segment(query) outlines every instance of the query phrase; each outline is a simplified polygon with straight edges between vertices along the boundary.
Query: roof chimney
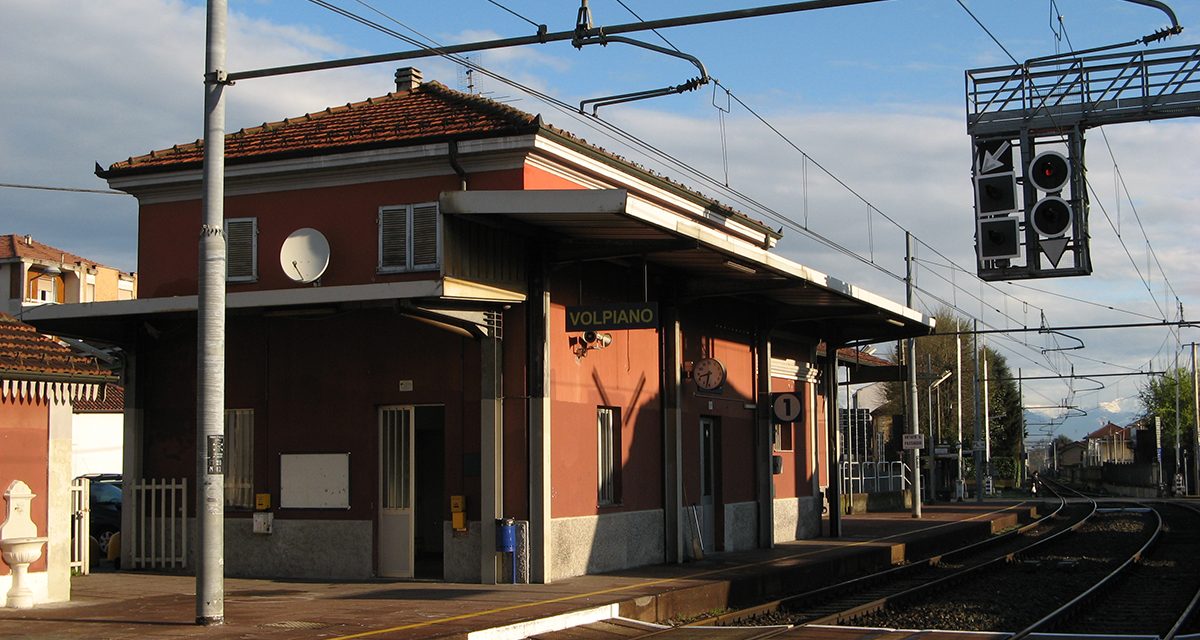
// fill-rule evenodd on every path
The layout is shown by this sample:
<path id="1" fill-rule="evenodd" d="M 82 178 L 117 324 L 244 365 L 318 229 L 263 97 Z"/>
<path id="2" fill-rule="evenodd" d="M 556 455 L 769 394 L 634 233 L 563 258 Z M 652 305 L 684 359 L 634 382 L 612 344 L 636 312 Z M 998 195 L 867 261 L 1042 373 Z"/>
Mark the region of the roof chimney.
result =
<path id="1" fill-rule="evenodd" d="M 419 69 L 411 67 L 398 68 L 395 74 L 396 92 L 406 92 L 414 90 L 420 86 L 422 82 L 422 74 Z"/>

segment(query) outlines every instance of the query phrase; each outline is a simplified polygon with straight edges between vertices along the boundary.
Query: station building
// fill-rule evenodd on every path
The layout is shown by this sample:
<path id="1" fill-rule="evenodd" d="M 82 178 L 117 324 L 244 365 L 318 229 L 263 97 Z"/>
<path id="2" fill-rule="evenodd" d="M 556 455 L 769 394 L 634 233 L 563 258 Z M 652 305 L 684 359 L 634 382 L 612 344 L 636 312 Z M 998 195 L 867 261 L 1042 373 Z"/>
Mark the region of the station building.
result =
<path id="1" fill-rule="evenodd" d="M 235 132 L 226 137 L 227 345 L 225 464 L 225 570 L 228 575 L 324 578 L 421 577 L 468 582 L 507 580 L 494 537 L 498 517 L 526 522 L 529 578 L 536 582 L 686 559 L 699 553 L 752 548 L 821 535 L 822 490 L 829 482 L 827 419 L 839 348 L 930 333 L 931 318 L 772 252 L 781 235 L 766 225 L 509 106 L 447 88 L 405 68 L 388 95 Z M 35 310 L 29 319 L 44 330 L 119 345 L 125 350 L 125 475 L 143 478 L 196 477 L 197 242 L 202 224 L 200 140 L 114 163 L 98 175 L 139 200 L 139 300 Z M 312 237 L 317 230 L 329 250 L 295 254 L 288 237 Z M 270 533 L 254 533 L 255 513 L 271 520 Z"/>

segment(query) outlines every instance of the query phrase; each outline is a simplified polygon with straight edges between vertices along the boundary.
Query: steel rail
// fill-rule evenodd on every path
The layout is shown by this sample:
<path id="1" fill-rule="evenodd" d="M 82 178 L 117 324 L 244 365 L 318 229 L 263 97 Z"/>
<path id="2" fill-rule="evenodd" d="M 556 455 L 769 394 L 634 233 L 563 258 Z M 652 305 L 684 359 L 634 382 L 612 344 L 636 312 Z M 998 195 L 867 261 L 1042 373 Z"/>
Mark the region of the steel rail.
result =
<path id="1" fill-rule="evenodd" d="M 1054 611 L 1025 628 L 1009 636 L 1009 640 L 1019 640 L 1027 637 L 1041 629 L 1047 627 L 1068 617 L 1079 609 L 1081 605 L 1095 596 L 1136 565 L 1147 552 L 1151 548 L 1160 540 L 1164 530 L 1164 522 L 1160 513 L 1156 510 L 1150 509 L 1155 516 L 1157 524 L 1153 533 L 1147 541 L 1129 558 L 1097 583 Z M 1143 507 L 1147 506 L 1141 503 L 1136 503 Z"/>
<path id="2" fill-rule="evenodd" d="M 1180 615 L 1177 621 L 1168 632 L 1163 636 L 1162 640 L 1174 640 L 1181 632 L 1185 625 L 1198 610 L 1200 607 L 1200 587 L 1199 585 L 1189 604 Z M 1176 503 L 1177 505 L 1200 513 L 1200 507 L 1191 503 Z"/>

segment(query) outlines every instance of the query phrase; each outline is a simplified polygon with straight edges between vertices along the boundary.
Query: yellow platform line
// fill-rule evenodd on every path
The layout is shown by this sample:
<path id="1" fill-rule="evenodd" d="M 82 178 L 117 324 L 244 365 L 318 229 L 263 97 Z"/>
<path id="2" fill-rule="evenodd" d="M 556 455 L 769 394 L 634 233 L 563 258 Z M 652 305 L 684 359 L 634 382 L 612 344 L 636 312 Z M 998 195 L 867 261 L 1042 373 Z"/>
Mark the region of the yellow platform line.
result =
<path id="1" fill-rule="evenodd" d="M 583 593 L 557 597 L 533 602 L 515 604 L 392 627 L 336 637 L 331 640 L 346 640 L 426 627 L 498 613 L 604 595 L 639 588 L 651 587 L 671 582 L 696 579 L 731 571 L 810 556 L 824 551 L 819 549 L 806 552 L 776 557 L 761 561 L 713 569 L 686 576 L 657 579 Z M 915 530 L 916 531 L 928 531 L 962 522 L 966 522 L 1006 512 L 1021 507 L 1022 503 L 963 519 L 946 522 Z M 848 548 L 870 545 L 913 533 L 909 531 L 875 539 L 855 542 L 844 545 Z"/>

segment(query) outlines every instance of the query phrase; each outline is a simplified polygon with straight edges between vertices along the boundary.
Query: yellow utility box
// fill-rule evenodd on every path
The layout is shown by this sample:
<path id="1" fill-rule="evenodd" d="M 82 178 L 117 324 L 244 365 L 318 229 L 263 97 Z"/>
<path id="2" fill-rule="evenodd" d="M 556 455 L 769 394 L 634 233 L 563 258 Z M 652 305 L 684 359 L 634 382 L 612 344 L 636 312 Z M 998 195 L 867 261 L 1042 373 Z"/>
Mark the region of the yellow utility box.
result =
<path id="1" fill-rule="evenodd" d="M 452 495 L 450 498 L 450 508 L 452 516 L 452 528 L 456 531 L 467 531 L 466 508 L 465 495 Z"/>

